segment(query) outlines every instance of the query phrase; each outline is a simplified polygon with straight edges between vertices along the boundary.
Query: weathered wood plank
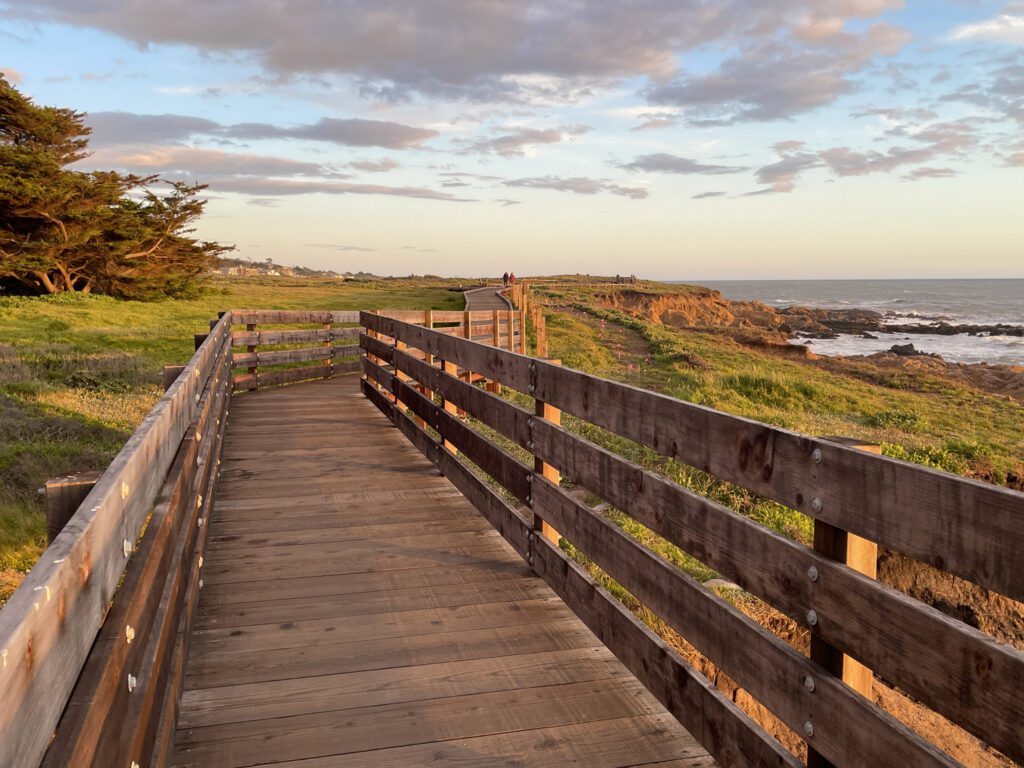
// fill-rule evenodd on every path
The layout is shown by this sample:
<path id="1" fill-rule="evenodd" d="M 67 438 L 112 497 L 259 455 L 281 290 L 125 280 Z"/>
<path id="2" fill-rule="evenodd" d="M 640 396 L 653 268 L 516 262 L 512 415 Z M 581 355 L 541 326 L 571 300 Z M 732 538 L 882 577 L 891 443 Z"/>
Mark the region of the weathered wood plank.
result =
<path id="1" fill-rule="evenodd" d="M 268 387 L 308 380 L 325 378 L 325 370 L 323 365 L 316 366 L 306 366 L 299 368 L 272 370 L 268 372 L 259 372 L 255 374 L 248 374 L 236 375 L 234 379 L 235 392 L 241 389 L 251 389 Z M 330 375 L 328 369 L 326 375 Z"/>
<path id="2" fill-rule="evenodd" d="M 263 723 L 281 735 L 269 741 L 248 722 L 195 729 L 195 742 L 180 744 L 175 759 L 176 766 L 249 765 L 273 763 L 491 735 L 508 734 L 528 730 L 657 713 L 640 694 L 638 682 L 625 682 L 611 690 L 603 681 L 578 683 L 471 694 L 421 702 L 413 706 L 403 703 L 308 715 Z M 343 715 L 346 728 L 337 728 L 337 719 Z"/>

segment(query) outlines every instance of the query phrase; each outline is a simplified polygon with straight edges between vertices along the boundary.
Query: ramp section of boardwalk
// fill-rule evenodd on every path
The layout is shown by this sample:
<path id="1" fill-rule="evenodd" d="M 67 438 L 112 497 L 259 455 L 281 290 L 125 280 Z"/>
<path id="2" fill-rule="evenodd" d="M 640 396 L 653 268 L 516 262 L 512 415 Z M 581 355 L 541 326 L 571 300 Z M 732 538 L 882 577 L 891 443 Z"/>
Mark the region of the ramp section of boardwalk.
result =
<path id="1" fill-rule="evenodd" d="M 225 445 L 179 718 L 174 766 L 405 766 L 441 762 L 468 765 L 711 766 L 709 756 L 528 567 L 499 534 L 359 392 L 358 379 L 348 377 L 249 394 L 234 401 Z"/>

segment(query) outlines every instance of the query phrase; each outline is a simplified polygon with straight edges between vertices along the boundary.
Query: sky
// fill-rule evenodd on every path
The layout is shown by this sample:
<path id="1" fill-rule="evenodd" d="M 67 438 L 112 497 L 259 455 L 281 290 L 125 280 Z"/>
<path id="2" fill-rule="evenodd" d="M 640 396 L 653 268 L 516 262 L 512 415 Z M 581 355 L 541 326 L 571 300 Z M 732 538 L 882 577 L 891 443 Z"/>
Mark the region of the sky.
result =
<path id="1" fill-rule="evenodd" d="M 85 168 L 110 168 L 206 183 L 209 202 L 197 235 L 237 246 L 240 257 L 343 271 L 452 275 L 595 273 L 682 280 L 835 278 L 1024 277 L 1024 2 L 999 0 L 475 0 L 0 0 L 0 71 L 36 102 L 81 109 L 93 131 Z"/>

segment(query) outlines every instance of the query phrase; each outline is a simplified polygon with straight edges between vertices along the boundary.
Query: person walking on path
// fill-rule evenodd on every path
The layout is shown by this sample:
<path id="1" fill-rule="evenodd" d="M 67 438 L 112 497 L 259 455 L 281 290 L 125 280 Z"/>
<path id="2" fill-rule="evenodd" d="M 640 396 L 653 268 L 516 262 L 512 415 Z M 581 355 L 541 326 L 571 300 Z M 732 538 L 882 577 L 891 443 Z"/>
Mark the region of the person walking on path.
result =
<path id="1" fill-rule="evenodd" d="M 509 285 L 509 273 L 506 271 L 503 275 L 502 280 L 503 278 L 503 285 L 506 289 Z"/>
<path id="2" fill-rule="evenodd" d="M 510 273 L 509 274 L 509 278 L 508 283 L 510 286 L 514 286 L 516 278 L 514 272 Z"/>

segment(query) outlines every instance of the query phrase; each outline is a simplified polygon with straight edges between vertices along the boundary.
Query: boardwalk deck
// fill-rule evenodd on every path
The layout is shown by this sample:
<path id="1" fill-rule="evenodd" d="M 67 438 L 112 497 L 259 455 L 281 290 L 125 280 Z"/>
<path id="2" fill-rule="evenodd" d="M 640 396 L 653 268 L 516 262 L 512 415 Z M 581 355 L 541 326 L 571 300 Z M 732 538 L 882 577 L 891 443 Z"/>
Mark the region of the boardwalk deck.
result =
<path id="1" fill-rule="evenodd" d="M 470 290 L 465 292 L 466 304 L 466 310 L 473 311 L 496 310 L 507 310 L 511 308 L 509 302 L 499 293 L 500 288 L 493 286 L 487 286 L 489 287 Z"/>
<path id="2" fill-rule="evenodd" d="M 447 764 L 466 766 L 709 766 L 713 760 L 623 667 L 434 467 L 360 394 L 355 376 L 247 394 L 232 403 L 204 571 L 204 582 L 191 645 L 173 764 L 179 767 L 285 765 L 297 768 Z"/>

